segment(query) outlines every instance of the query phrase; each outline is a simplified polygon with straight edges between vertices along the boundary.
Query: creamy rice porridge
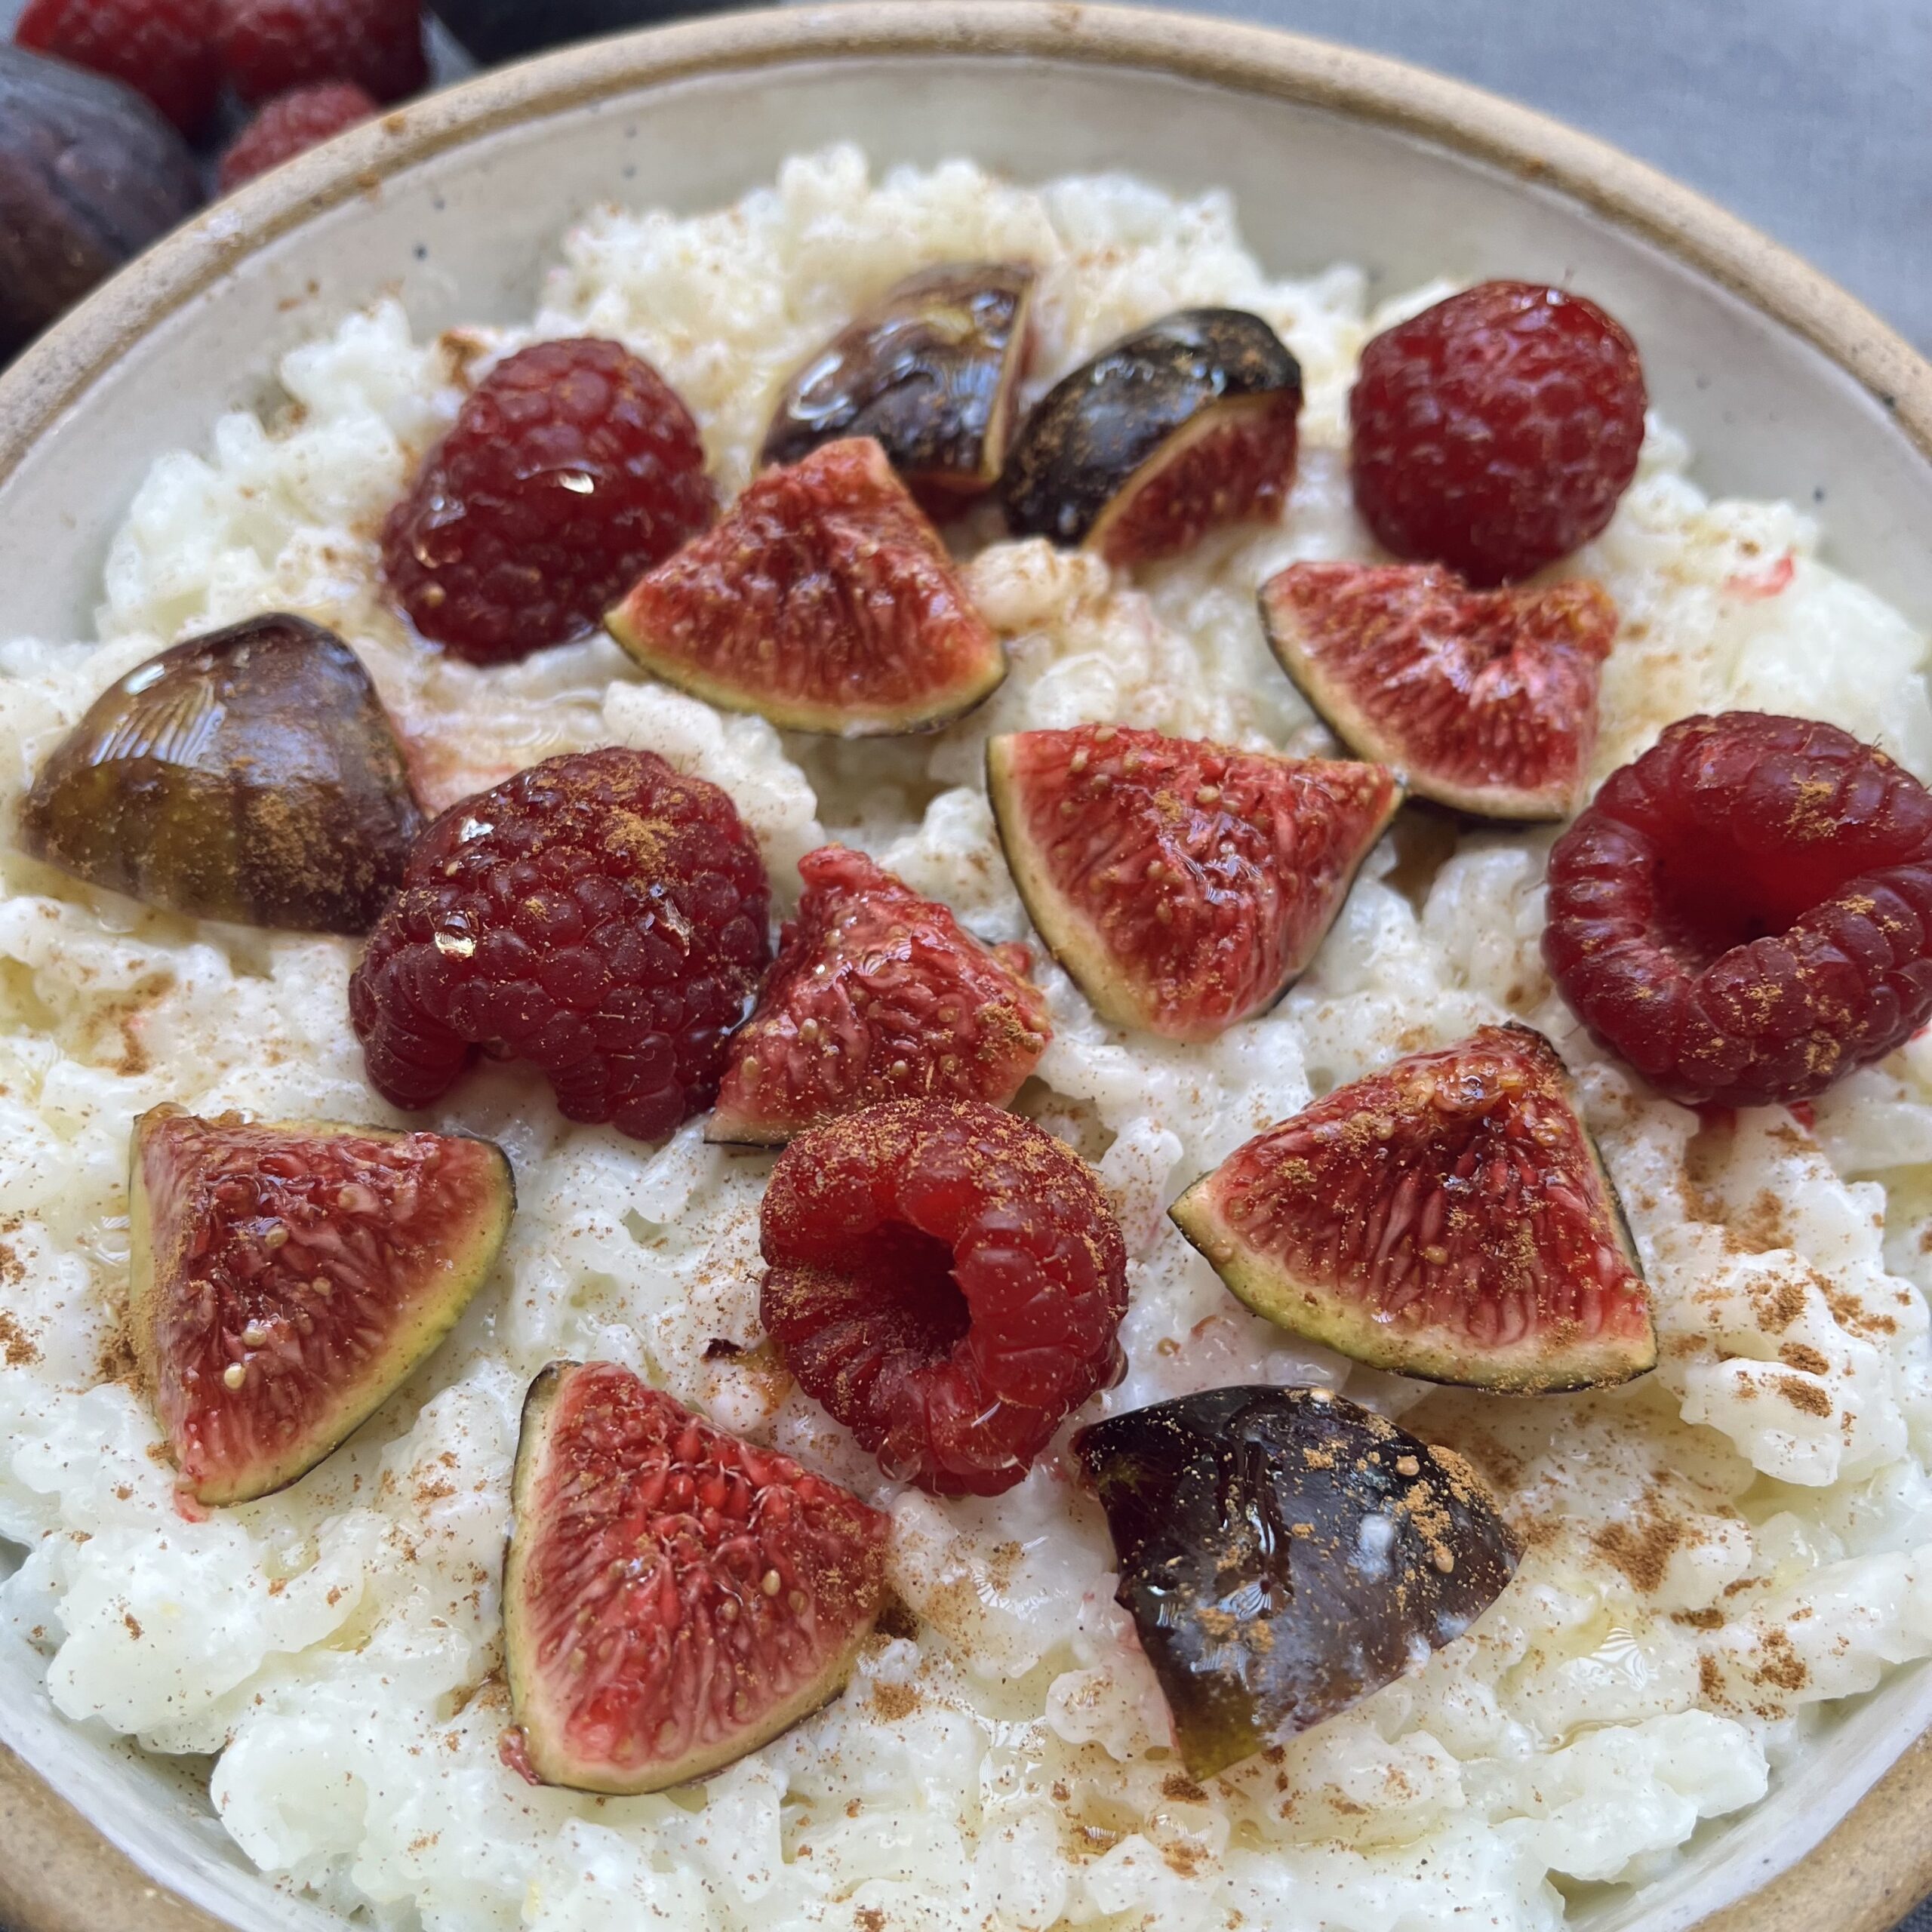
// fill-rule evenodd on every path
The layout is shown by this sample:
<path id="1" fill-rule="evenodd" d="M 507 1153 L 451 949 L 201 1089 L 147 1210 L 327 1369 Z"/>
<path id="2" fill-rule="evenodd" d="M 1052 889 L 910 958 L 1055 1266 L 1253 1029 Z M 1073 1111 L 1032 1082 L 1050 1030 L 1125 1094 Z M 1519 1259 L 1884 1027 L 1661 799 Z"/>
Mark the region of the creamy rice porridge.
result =
<path id="1" fill-rule="evenodd" d="M 756 1343 L 761 1155 L 706 1146 L 694 1121 L 659 1151 L 565 1123 L 527 1069 L 477 1075 L 431 1121 L 497 1139 L 514 1160 L 521 1203 L 506 1258 L 449 1343 L 351 1443 L 285 1494 L 188 1521 L 124 1340 L 127 1140 L 134 1116 L 162 1101 L 285 1118 L 381 1120 L 343 1005 L 352 943 L 189 924 L 88 891 L 8 852 L 0 918 L 0 1534 L 23 1552 L 0 1611 L 43 1657 L 55 1706 L 162 1753 L 209 1755 L 213 1805 L 245 1853 L 282 1884 L 395 1927 L 1045 1927 L 1055 1924 L 1343 1931 L 1556 1926 L 1578 1888 L 1654 1876 L 1700 1824 L 1752 1805 L 1843 1699 L 1932 1648 L 1932 1399 L 1922 1290 L 1932 1272 L 1932 1039 L 1841 1081 L 1805 1119 L 1770 1108 L 1724 1128 L 1636 1091 L 1554 996 L 1537 953 L 1547 832 L 1488 832 L 1435 855 L 1385 841 L 1312 970 L 1276 1011 L 1199 1048 L 1108 1030 L 1051 962 L 1035 961 L 1057 1034 L 1022 1106 L 1098 1162 L 1131 1251 L 1130 1374 L 1086 1417 L 1240 1381 L 1325 1384 L 1462 1451 L 1493 1479 L 1526 1548 L 1518 1577 L 1472 1633 L 1341 1717 L 1201 1787 L 1183 1774 L 1112 1576 L 1105 1524 L 1055 1455 L 998 1499 L 949 1502 L 888 1484 L 841 1429 L 768 1367 L 708 1345 Z M 830 835 L 860 846 L 988 940 L 1026 938 L 980 777 L 990 734 L 1100 719 L 1303 754 L 1333 747 L 1263 645 L 1254 591 L 1289 560 L 1368 555 L 1346 483 L 1344 398 L 1366 336 L 1449 285 L 1372 312 L 1356 270 L 1271 282 L 1244 250 L 1224 198 L 1186 203 L 1118 177 L 1017 189 L 962 163 L 876 180 L 847 148 L 788 164 L 776 186 L 701 218 L 600 211 L 567 235 L 531 327 L 420 343 L 387 303 L 285 358 L 281 417 L 233 415 L 149 472 L 109 556 L 97 641 L 19 638 L 0 651 L 5 808 L 96 694 L 172 639 L 272 608 L 303 612 L 356 646 L 438 808 L 549 754 L 614 742 L 651 749 L 731 792 L 788 901 L 799 856 Z M 1237 305 L 1273 324 L 1304 367 L 1303 454 L 1290 513 L 1134 576 L 971 520 L 958 534 L 973 598 L 1010 644 L 1012 673 L 989 704 L 937 737 L 855 745 L 792 737 L 648 683 L 603 639 L 480 672 L 417 644 L 379 594 L 375 529 L 481 364 L 540 337 L 611 335 L 652 361 L 696 413 L 722 492 L 745 482 L 778 385 L 864 302 L 922 263 L 988 257 L 1038 265 L 1036 377 L 1051 379 L 1122 331 L 1183 305 Z M 775 1443 L 893 1512 L 894 1617 L 833 1704 L 697 1790 L 620 1800 L 529 1787 L 506 1770 L 497 1583 L 519 1403 L 535 1371 L 558 1355 L 626 1362 L 727 1426 Z M 1430 1389 L 1349 1365 L 1246 1313 L 1163 1216 L 1175 1194 L 1256 1131 L 1371 1068 L 1512 1015 L 1546 1030 L 1576 1070 L 1648 1271 L 1663 1352 L 1655 1375 L 1600 1394 L 1520 1400 Z M 1708 501 L 1675 434 L 1653 419 L 1638 477 L 1605 534 L 1558 569 L 1599 578 L 1623 616 L 1603 684 L 1600 776 L 1691 711 L 1748 706 L 1832 719 L 1932 779 L 1926 639 L 1820 558 L 1817 528 L 1788 504 Z"/>

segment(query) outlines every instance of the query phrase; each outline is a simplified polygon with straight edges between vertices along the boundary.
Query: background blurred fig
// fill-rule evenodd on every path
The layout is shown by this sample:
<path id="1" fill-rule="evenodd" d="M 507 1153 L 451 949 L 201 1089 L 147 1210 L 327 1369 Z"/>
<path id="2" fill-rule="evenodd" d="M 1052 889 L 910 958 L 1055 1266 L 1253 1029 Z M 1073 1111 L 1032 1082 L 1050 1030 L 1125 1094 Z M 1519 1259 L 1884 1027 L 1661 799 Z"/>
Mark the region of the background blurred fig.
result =
<path id="1" fill-rule="evenodd" d="M 178 134 L 145 99 L 118 83 L 11 45 L 0 45 L 0 361 L 10 357 L 97 283 L 200 205 L 203 195 L 194 157 Z"/>

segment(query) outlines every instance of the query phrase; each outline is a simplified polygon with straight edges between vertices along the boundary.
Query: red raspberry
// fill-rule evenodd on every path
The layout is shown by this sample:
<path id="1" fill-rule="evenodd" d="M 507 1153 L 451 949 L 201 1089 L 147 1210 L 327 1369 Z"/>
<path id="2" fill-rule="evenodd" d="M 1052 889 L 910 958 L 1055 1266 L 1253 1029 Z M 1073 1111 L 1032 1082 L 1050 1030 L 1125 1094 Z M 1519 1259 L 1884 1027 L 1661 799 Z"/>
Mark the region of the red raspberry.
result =
<path id="1" fill-rule="evenodd" d="M 1802 1100 L 1902 1044 L 1932 1011 L 1932 795 L 1884 754 L 1829 724 L 1743 711 L 1679 721 L 1647 754 L 1613 775 L 1552 851 L 1543 957 L 1561 993 L 1595 1036 L 1672 1099 L 1737 1107 Z"/>
<path id="2" fill-rule="evenodd" d="M 224 193 L 380 112 L 377 103 L 364 89 L 350 82 L 329 82 L 296 89 L 269 103 L 251 120 L 222 155 L 218 184 Z"/>
<path id="3" fill-rule="evenodd" d="M 504 662 L 586 632 L 636 578 L 709 525 L 716 506 L 696 424 L 682 402 L 651 365 L 611 341 L 574 338 L 540 343 L 509 356 L 473 391 L 446 438 L 423 466 L 411 494 L 392 510 L 383 533 L 383 566 L 390 586 L 420 633 L 477 663 Z"/>
<path id="4" fill-rule="evenodd" d="M 1379 540 L 1400 558 L 1447 564 L 1478 587 L 1514 582 L 1567 554 L 1603 530 L 1634 475 L 1644 433 L 1646 389 L 1636 347 L 1620 325 L 1589 300 L 1537 284 L 1494 281 L 1459 293 L 1373 339 L 1364 349 L 1350 401 L 1353 483 L 1356 506 Z"/>
<path id="5" fill-rule="evenodd" d="M 761 1207 L 762 1320 L 791 1374 L 878 1457 L 886 1473 L 937 1494 L 997 1494 L 1018 1483 L 1064 1420 L 1124 1366 L 1116 1334 L 1128 1303 L 1124 1247 L 1116 1221 L 1091 1173 L 1076 1155 L 1029 1121 L 979 1101 L 894 1101 L 844 1117 L 794 1140 L 776 1164 Z"/>
<path id="6" fill-rule="evenodd" d="M 114 78 L 143 94 L 186 136 L 195 136 L 212 114 L 221 85 L 221 63 L 217 44 L 220 22 L 217 0 L 28 0 L 14 29 L 16 43 Z"/>
<path id="7" fill-rule="evenodd" d="M 711 1102 L 730 1030 L 740 1021 L 769 955 L 768 881 L 756 848 L 727 794 L 704 780 L 680 776 L 654 754 L 614 748 L 548 759 L 442 814 L 412 848 L 402 889 L 380 919 L 349 986 L 349 1008 L 373 1086 L 398 1107 L 424 1108 L 449 1088 L 481 1047 L 493 1057 L 529 1060 L 548 1078 L 565 1116 L 654 1142 Z"/>
<path id="8" fill-rule="evenodd" d="M 428 78 L 420 0 L 220 0 L 225 15 L 221 32 L 221 52 L 229 78 L 245 100 L 259 103 L 299 87 L 328 81 L 352 81 L 383 103 L 396 101 L 420 90 Z"/>

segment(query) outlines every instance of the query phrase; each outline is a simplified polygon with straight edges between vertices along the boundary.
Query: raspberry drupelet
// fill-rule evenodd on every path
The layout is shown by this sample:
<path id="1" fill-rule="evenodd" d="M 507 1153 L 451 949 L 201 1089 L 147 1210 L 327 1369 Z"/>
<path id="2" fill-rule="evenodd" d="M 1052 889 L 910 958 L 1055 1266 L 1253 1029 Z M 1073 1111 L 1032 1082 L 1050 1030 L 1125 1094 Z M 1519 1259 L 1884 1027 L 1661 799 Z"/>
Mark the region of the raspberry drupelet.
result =
<path id="1" fill-rule="evenodd" d="M 1112 1211 L 1086 1164 L 1033 1123 L 977 1100 L 893 1102 L 845 1116 L 795 1139 L 775 1167 L 761 1211 L 763 1324 L 800 1386 L 847 1426 L 889 1475 L 939 1494 L 998 1494 L 1019 1482 L 1067 1417 L 1124 1368 L 1117 1334 L 1128 1301 L 1124 1240 Z"/>
<path id="2" fill-rule="evenodd" d="M 1350 400 L 1352 481 L 1357 507 L 1378 540 L 1401 558 L 1446 564 L 1480 588 L 1515 582 L 1573 551 L 1604 529 L 1635 474 L 1644 434 L 1647 391 L 1635 344 L 1617 321 L 1589 300 L 1540 285 L 1499 280 L 1463 291 L 1374 337 L 1364 349 Z"/>
<path id="3" fill-rule="evenodd" d="M 383 570 L 392 591 L 421 634 L 474 663 L 503 663 L 586 634 L 643 571 L 662 561 L 710 525 L 716 507 L 697 427 L 685 405 L 650 365 L 612 342 L 587 337 L 542 342 L 508 356 L 472 391 L 445 438 L 424 462 L 408 496 L 392 510 L 383 534 Z"/>
<path id="4" fill-rule="evenodd" d="M 451 1088 L 477 1053 L 531 1063 L 546 1077 L 567 1118 L 614 1126 L 638 1140 L 658 1141 L 715 1095 L 728 1032 L 741 1020 L 769 955 L 768 885 L 758 851 L 726 793 L 647 752 L 613 748 L 551 758 L 443 813 L 412 848 L 402 889 L 378 922 L 349 986 L 350 1012 L 373 1086 L 399 1108 L 425 1108 Z"/>
<path id="5" fill-rule="evenodd" d="M 1902 1044 L 1932 1012 L 1932 795 L 1882 752 L 1826 723 L 1740 711 L 1674 724 L 1654 749 L 1613 774 L 1551 853 L 1544 958 L 1560 992 L 1597 1038 L 1674 1100 L 1737 1107 L 1801 1101 Z"/>

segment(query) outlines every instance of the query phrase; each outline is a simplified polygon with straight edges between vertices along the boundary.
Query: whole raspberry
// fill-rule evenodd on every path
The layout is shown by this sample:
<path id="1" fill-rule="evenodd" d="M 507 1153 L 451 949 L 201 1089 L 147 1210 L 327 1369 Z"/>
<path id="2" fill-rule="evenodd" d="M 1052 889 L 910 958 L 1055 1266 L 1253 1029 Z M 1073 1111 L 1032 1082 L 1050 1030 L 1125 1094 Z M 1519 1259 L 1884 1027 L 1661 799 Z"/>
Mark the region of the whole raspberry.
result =
<path id="1" fill-rule="evenodd" d="M 224 13 L 220 48 L 229 78 L 245 100 L 259 103 L 301 86 L 337 80 L 354 82 L 383 103 L 396 101 L 421 89 L 428 77 L 420 0 L 220 0 Z"/>
<path id="2" fill-rule="evenodd" d="M 378 112 L 378 104 L 365 90 L 352 82 L 328 82 L 295 89 L 264 106 L 224 152 L 220 165 L 219 185 L 224 193 Z"/>
<path id="3" fill-rule="evenodd" d="M 206 124 L 216 104 L 223 77 L 217 40 L 220 22 L 217 0 L 28 0 L 14 29 L 16 43 L 116 79 L 143 94 L 185 134 L 193 137 Z"/>
<path id="4" fill-rule="evenodd" d="M 466 399 L 451 432 L 423 464 L 410 494 L 392 510 L 383 532 L 383 566 L 390 587 L 421 633 L 476 663 L 504 662 L 586 633 L 636 578 L 708 526 L 716 509 L 696 424 L 682 402 L 650 365 L 609 340 L 570 339 L 539 343 L 506 358 Z"/>
<path id="5" fill-rule="evenodd" d="M 565 1116 L 655 1142 L 709 1103 L 717 1088 L 728 1033 L 740 1021 L 769 955 L 768 881 L 756 848 L 726 793 L 647 752 L 614 748 L 550 758 L 442 814 L 414 845 L 401 891 L 378 922 L 349 986 L 349 1010 L 373 1086 L 398 1107 L 421 1109 L 447 1091 L 481 1048 L 494 1058 L 528 1060 L 548 1078 Z"/>
<path id="6" fill-rule="evenodd" d="M 1124 1247 L 1118 1226 L 1091 1172 L 1075 1153 L 1030 1121 L 980 1101 L 892 1102 L 844 1116 L 795 1139 L 776 1164 L 761 1210 L 763 1323 L 789 1371 L 894 1476 L 938 1494 L 998 1494 L 1020 1481 L 1066 1417 L 1124 1367 L 1116 1335 L 1128 1303 Z"/>
<path id="7" fill-rule="evenodd" d="M 1932 1012 L 1932 795 L 1882 753 L 1828 724 L 1743 712 L 1681 721 L 1641 758 L 1617 771 L 1552 851 L 1543 956 L 1560 991 L 1596 1038 L 1673 1099 L 1737 1107 L 1802 1100 L 1903 1044 Z"/>
<path id="8" fill-rule="evenodd" d="M 1374 337 L 1364 349 L 1350 401 L 1355 505 L 1378 540 L 1400 558 L 1447 564 L 1479 587 L 1514 582 L 1567 554 L 1603 530 L 1635 473 L 1647 396 L 1637 349 L 1619 324 L 1590 301 L 1537 284 L 1493 281 L 1457 294 Z"/>

